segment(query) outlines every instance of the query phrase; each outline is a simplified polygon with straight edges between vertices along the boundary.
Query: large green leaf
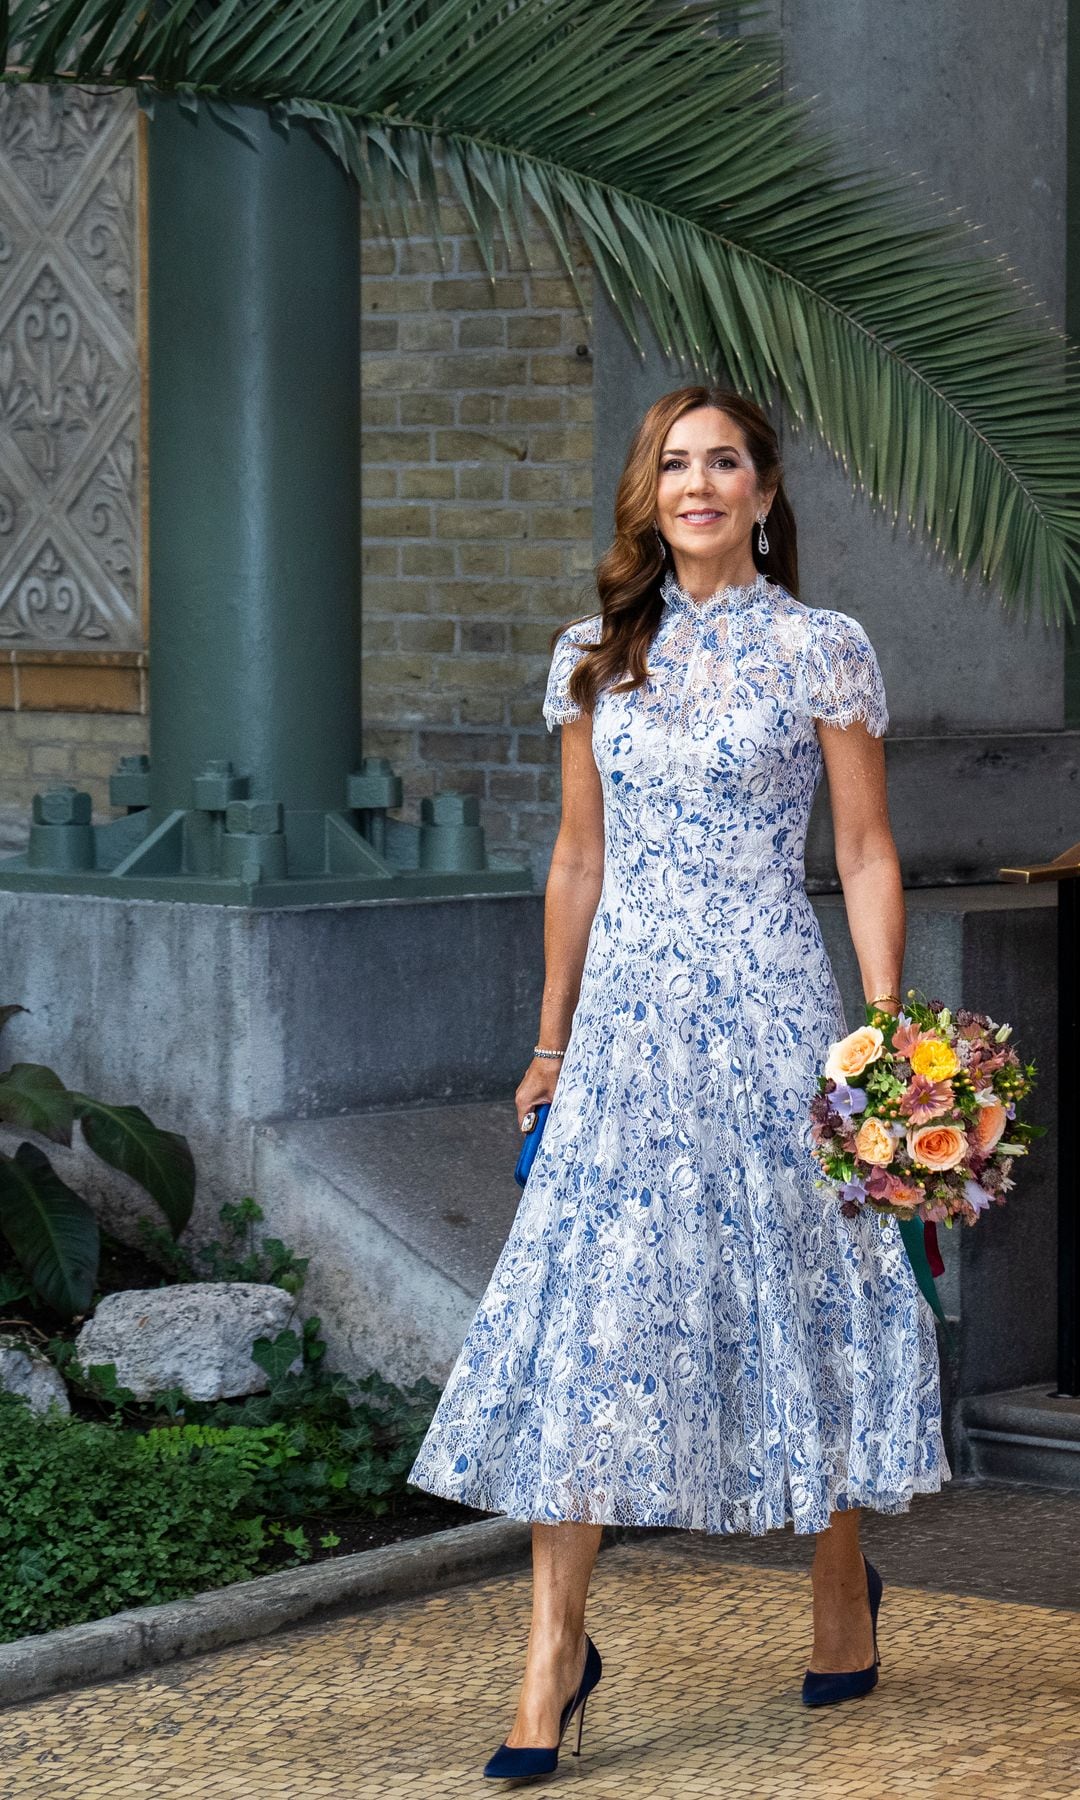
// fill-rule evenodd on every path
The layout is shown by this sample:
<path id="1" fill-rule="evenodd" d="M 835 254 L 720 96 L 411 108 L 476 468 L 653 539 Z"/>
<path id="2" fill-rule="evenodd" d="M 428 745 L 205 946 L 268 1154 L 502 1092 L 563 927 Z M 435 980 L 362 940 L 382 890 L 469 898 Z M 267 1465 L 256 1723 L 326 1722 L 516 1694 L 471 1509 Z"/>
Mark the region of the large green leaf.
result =
<path id="1" fill-rule="evenodd" d="M 17 0 L 11 8 L 8 78 L 130 84 L 151 107 L 155 91 L 181 93 L 186 101 L 269 103 L 281 120 L 306 119 L 359 179 L 391 230 L 413 196 L 435 225 L 440 170 L 466 213 L 492 275 L 499 236 L 526 238 L 536 214 L 545 220 L 575 282 L 574 230 L 583 238 L 601 282 L 636 339 L 640 308 L 687 373 L 731 377 L 767 405 L 778 394 L 794 421 L 822 439 L 869 500 L 929 539 L 951 567 L 996 583 L 1003 601 L 1059 621 L 1074 614 L 1068 586 L 1080 571 L 1080 381 L 1076 348 L 1048 323 L 1029 292 L 980 234 L 914 177 L 854 168 L 842 137 L 825 128 L 819 102 L 784 99 L 780 39 L 752 28 L 760 13 L 753 0 L 693 0 L 674 8 L 652 0 L 289 0 Z"/>
<path id="2" fill-rule="evenodd" d="M 28 1063 L 17 1063 L 0 1075 L 0 1123 L 21 1130 L 33 1130 L 57 1143 L 70 1145 L 74 1112 L 72 1096 L 58 1076 L 46 1066 Z"/>
<path id="3" fill-rule="evenodd" d="M 69 1319 L 85 1313 L 92 1301 L 99 1260 L 99 1235 L 97 1222 L 91 1207 L 62 1181 L 44 1153 L 33 1144 L 23 1143 L 12 1158 L 0 1154 L 0 1229 L 36 1292 L 62 1318 Z"/>
<path id="4" fill-rule="evenodd" d="M 157 1127 L 143 1110 L 136 1106 L 108 1105 L 77 1092 L 71 1096 L 88 1145 L 100 1158 L 141 1184 L 160 1207 L 175 1238 L 189 1221 L 194 1203 L 196 1173 L 193 1156 L 185 1136 Z"/>
<path id="5" fill-rule="evenodd" d="M 11 1004 L 0 1005 L 0 1030 L 2 1030 L 10 1018 L 14 1016 L 16 1013 L 28 1011 L 28 1009 L 17 1003 Z"/>

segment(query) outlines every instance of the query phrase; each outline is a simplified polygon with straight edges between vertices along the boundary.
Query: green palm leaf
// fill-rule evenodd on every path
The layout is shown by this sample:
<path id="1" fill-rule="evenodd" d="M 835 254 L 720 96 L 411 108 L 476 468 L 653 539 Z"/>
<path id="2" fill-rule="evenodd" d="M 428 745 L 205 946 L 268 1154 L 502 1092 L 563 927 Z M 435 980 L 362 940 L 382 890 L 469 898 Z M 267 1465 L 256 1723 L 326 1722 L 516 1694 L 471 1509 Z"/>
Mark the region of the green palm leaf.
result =
<path id="1" fill-rule="evenodd" d="M 729 376 L 767 404 L 777 394 L 795 422 L 821 437 L 873 504 L 931 538 L 950 566 L 997 584 L 1004 604 L 1072 618 L 1069 584 L 1080 571 L 1080 396 L 1076 348 L 1046 320 L 1028 290 L 978 236 L 911 180 L 851 167 L 840 139 L 821 128 L 815 104 L 783 99 L 778 39 L 746 30 L 756 13 L 749 0 L 711 0 L 669 11 L 649 0 L 165 0 L 17 0 L 11 11 L 7 78 L 116 83 L 208 100 L 272 104 L 282 119 L 306 119 L 357 177 L 390 229 L 404 197 L 435 211 L 440 163 L 470 221 L 490 274 L 500 233 L 526 242 L 533 208 L 546 222 L 573 279 L 575 230 L 636 343 L 643 312 L 667 353 L 691 373 Z"/>

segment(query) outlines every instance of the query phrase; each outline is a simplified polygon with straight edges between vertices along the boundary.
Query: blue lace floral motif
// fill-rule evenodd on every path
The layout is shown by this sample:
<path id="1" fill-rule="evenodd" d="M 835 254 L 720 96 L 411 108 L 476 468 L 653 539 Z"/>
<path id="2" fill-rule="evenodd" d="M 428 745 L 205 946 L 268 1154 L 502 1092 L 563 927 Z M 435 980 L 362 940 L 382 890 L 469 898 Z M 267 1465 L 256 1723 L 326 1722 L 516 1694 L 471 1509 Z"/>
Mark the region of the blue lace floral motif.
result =
<path id="1" fill-rule="evenodd" d="M 598 695 L 591 736 L 604 794 L 605 869 L 567 1049 L 543 1136 L 511 1229 L 409 1477 L 425 1490 L 522 1520 L 624 1523 L 759 1534 L 790 1522 L 802 1533 L 825 1529 L 831 1511 L 857 1506 L 897 1513 L 950 1476 L 942 1439 L 936 1331 L 893 1220 L 843 1218 L 810 1153 L 807 1109 L 828 1045 L 848 1028 L 803 877 L 807 816 L 824 767 L 814 720 L 884 734 L 888 714 L 878 661 L 861 625 L 842 613 L 805 607 L 765 577 L 694 602 L 669 574 L 643 687 Z M 552 659 L 543 708 L 548 728 L 577 716 L 566 686 L 584 647 L 599 640 L 599 614 L 564 631 Z"/>

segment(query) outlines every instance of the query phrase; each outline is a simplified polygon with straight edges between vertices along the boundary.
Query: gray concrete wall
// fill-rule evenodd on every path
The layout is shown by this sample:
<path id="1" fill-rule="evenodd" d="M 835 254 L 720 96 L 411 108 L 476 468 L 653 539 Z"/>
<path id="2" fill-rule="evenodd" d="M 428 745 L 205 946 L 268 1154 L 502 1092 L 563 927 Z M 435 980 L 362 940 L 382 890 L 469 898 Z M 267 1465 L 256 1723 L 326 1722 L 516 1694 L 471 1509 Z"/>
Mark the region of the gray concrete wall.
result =
<path id="1" fill-rule="evenodd" d="M 245 909 L 0 892 L 0 938 L 6 951 L 4 999 L 29 1007 L 4 1030 L 4 1059 L 47 1062 L 71 1085 L 108 1100 L 139 1103 L 160 1124 L 189 1136 L 199 1169 L 195 1238 L 216 1236 L 220 1204 L 251 1192 L 270 1204 L 274 1231 L 320 1265 L 311 1283 L 335 1324 L 335 1348 L 361 1363 L 401 1354 L 400 1332 L 389 1317 L 382 1339 L 370 1304 L 373 1258 L 424 1263 L 415 1281 L 401 1263 L 402 1290 L 420 1294 L 438 1266 L 455 1287 L 440 1324 L 439 1355 L 446 1351 L 448 1320 L 472 1287 L 477 1299 L 502 1239 L 487 1234 L 469 1267 L 446 1261 L 439 1228 L 503 1215 L 510 1186 L 514 1091 L 530 1058 L 543 979 L 541 895 L 362 903 L 257 913 Z M 1014 1023 L 1022 1047 L 1043 1069 L 1034 1117 L 1054 1122 L 1055 943 L 1053 892 L 1002 886 L 914 892 L 909 910 L 908 981 L 954 1004 L 966 996 Z M 1041 1141 L 1008 1206 L 971 1231 L 943 1234 L 951 1267 L 945 1296 L 964 1321 L 957 1392 L 970 1393 L 1037 1380 L 1053 1370 L 1055 1166 L 1053 1135 Z M 153 1210 L 139 1189 L 80 1153 L 48 1148 L 60 1172 L 121 1230 L 134 1212 Z M 816 902 L 851 1023 L 861 1016 L 860 986 L 841 897 L 824 894 Z M 505 1107 L 505 1151 L 500 1117 L 480 1131 L 455 1124 L 471 1100 Z M 343 1115 L 379 1114 L 384 1120 L 357 1135 Z M 378 1256 L 360 1228 L 378 1213 Z M 387 1109 L 403 1111 L 400 1131 L 386 1123 Z M 323 1120 L 319 1131 L 303 1131 L 302 1120 Z M 0 1131 L 0 1148 L 11 1151 L 13 1135 Z"/>
<path id="2" fill-rule="evenodd" d="M 1060 631 L 1005 616 L 996 594 L 948 572 L 932 548 L 873 512 L 825 447 L 800 434 L 772 407 L 781 432 L 787 484 L 799 524 L 800 596 L 807 603 L 849 612 L 864 622 L 881 660 L 891 712 L 890 785 L 905 877 L 912 884 L 993 879 L 999 862 L 1053 855 L 1076 835 L 1077 773 L 1076 740 L 1056 737 L 1064 722 L 1064 654 Z M 1036 0 L 1022 8 L 964 0 L 945 11 L 922 0 L 907 0 L 885 12 L 855 0 L 774 0 L 762 18 L 782 34 L 786 87 L 795 99 L 821 98 L 825 121 L 847 136 L 855 163 L 911 172 L 978 225 L 1043 302 L 1053 323 L 1064 324 L 1065 216 L 1065 0 Z M 609 306 L 598 297 L 595 330 L 595 548 L 599 555 L 609 541 L 615 484 L 634 424 L 653 398 L 686 378 L 651 345 L 642 363 Z M 812 878 L 829 881 L 827 827 L 819 805 L 807 861 Z"/>

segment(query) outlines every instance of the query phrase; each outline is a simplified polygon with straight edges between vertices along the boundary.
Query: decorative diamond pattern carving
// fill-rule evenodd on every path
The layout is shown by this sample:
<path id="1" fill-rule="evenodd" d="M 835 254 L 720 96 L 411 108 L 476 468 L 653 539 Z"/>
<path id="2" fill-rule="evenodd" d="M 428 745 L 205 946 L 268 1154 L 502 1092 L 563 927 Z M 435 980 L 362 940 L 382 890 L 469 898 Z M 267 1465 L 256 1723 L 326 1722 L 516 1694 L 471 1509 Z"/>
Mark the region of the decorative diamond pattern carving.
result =
<path id="1" fill-rule="evenodd" d="M 142 645 L 139 581 L 141 554 L 138 318 L 137 109 L 132 95 L 103 90 L 15 85 L 0 89 L 0 642 L 11 648 L 134 649 Z"/>

